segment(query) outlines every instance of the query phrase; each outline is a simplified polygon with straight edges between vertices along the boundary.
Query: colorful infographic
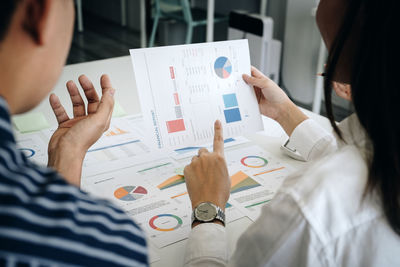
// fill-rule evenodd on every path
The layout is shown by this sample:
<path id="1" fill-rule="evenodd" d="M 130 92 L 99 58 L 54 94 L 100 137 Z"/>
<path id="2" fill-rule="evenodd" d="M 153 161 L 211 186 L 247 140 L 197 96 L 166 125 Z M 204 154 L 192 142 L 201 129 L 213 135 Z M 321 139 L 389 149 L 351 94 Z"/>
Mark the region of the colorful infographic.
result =
<path id="1" fill-rule="evenodd" d="M 229 78 L 232 72 L 232 65 L 230 61 L 227 57 L 222 56 L 217 58 L 214 64 L 214 69 L 216 74 L 219 78 L 224 79 Z"/>
<path id="2" fill-rule="evenodd" d="M 26 158 L 30 158 L 34 156 L 36 153 L 33 149 L 27 148 L 21 148 L 18 150 L 22 151 L 23 155 L 24 154 Z"/>
<path id="3" fill-rule="evenodd" d="M 177 185 L 185 183 L 185 181 L 184 176 L 180 175 L 176 175 L 174 176 L 169 178 L 157 186 L 160 190 L 163 190 Z"/>
<path id="4" fill-rule="evenodd" d="M 144 187 L 140 186 L 123 186 L 114 191 L 114 196 L 118 199 L 124 201 L 133 201 L 141 198 L 146 195 L 147 195 L 147 191 Z"/>
<path id="5" fill-rule="evenodd" d="M 268 164 L 268 160 L 260 156 L 247 156 L 241 159 L 241 163 L 245 166 L 251 168 L 260 168 L 264 167 Z"/>
<path id="6" fill-rule="evenodd" d="M 173 107 L 175 118 L 171 120 L 166 121 L 167 130 L 169 134 L 179 132 L 185 131 L 186 130 L 185 123 L 183 119 L 182 110 L 176 81 L 175 76 L 175 69 L 172 65 L 169 68 L 170 73 L 170 77 L 173 84 L 173 101 L 174 105 Z"/>
<path id="7" fill-rule="evenodd" d="M 182 219 L 179 217 L 175 215 L 171 214 L 160 214 L 151 218 L 149 222 L 150 227 L 158 231 L 166 232 L 175 230 L 181 227 L 183 223 Z"/>
<path id="8" fill-rule="evenodd" d="M 42 134 L 38 132 L 38 133 L 27 134 L 21 135 L 17 135 L 17 145 L 20 151 L 26 158 L 35 163 L 41 165 L 47 165 L 47 151 L 48 141 L 45 142 L 43 138 L 42 139 Z"/>
<path id="9" fill-rule="evenodd" d="M 177 149 L 188 148 L 184 152 L 212 141 L 214 136 L 213 122 L 218 119 L 222 123 L 225 138 L 233 138 L 248 133 L 253 133 L 263 129 L 262 120 L 253 88 L 244 82 L 242 77 L 244 73 L 250 74 L 250 62 L 248 40 L 234 40 L 232 41 L 162 47 L 130 50 L 138 94 L 146 127 L 146 141 L 156 148 L 170 152 Z"/>
<path id="10" fill-rule="evenodd" d="M 230 93 L 232 94 L 227 94 L 223 95 L 224 108 L 224 114 L 226 123 L 230 123 L 237 122 L 241 121 L 242 119 L 239 108 L 237 98 L 235 93 Z"/>
<path id="11" fill-rule="evenodd" d="M 121 129 L 117 127 L 114 128 L 116 129 L 111 129 L 107 131 L 104 135 L 108 137 L 121 135 L 126 134 L 130 133 L 129 132 L 125 130 Z"/>
<path id="12" fill-rule="evenodd" d="M 243 172 L 241 171 L 238 172 L 231 176 L 231 193 L 233 194 L 239 192 L 256 187 L 260 186 L 260 184 Z"/>

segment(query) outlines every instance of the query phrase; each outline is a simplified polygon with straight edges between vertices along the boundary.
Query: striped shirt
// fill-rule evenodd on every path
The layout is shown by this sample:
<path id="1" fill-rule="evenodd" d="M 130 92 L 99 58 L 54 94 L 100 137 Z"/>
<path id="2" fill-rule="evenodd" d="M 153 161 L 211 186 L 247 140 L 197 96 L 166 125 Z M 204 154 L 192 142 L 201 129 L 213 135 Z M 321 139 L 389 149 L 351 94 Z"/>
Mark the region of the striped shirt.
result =
<path id="1" fill-rule="evenodd" d="M 145 236 L 138 226 L 122 211 L 107 201 L 94 199 L 75 187 L 68 184 L 53 169 L 37 166 L 26 159 L 22 152 L 18 150 L 13 134 L 7 104 L 4 99 L 0 97 L 0 266 L 77 266 L 146 266 L 148 262 Z"/>

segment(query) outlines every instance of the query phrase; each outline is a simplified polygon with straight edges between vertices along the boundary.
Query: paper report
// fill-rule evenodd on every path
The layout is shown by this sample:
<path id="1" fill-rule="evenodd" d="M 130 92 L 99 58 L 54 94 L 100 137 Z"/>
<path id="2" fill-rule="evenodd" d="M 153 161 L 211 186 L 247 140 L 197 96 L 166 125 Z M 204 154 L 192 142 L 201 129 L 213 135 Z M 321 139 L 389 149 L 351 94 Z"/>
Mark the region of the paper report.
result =
<path id="1" fill-rule="evenodd" d="M 246 133 L 263 130 L 263 125 L 258 105 L 253 88 L 245 83 L 242 78 L 242 74 L 250 74 L 250 62 L 249 49 L 247 40 L 238 40 L 221 42 L 138 49 L 130 50 L 139 97 L 149 139 L 158 149 L 173 149 L 202 144 L 212 141 L 214 132 L 213 127 L 214 122 L 217 118 L 222 122 L 225 138 L 240 136 Z"/>

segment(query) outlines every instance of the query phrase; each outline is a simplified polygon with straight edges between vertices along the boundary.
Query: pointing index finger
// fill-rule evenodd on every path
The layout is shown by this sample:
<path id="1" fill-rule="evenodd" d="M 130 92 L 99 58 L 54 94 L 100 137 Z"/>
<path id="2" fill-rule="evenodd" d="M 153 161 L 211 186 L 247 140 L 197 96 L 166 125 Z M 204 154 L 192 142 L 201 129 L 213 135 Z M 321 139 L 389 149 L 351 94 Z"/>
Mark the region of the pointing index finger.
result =
<path id="1" fill-rule="evenodd" d="M 224 146 L 223 131 L 221 123 L 219 120 L 217 120 L 214 125 L 214 136 L 213 151 L 219 153 L 223 155 L 224 153 Z"/>

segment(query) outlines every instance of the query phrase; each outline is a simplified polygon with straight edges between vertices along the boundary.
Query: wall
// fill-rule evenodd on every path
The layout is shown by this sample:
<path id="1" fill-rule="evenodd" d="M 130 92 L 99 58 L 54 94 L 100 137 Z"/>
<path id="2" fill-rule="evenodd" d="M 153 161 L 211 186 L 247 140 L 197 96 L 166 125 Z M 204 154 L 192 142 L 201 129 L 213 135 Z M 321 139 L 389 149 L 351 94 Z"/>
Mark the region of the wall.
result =
<path id="1" fill-rule="evenodd" d="M 315 23 L 315 19 L 311 14 L 311 9 L 317 5 L 318 0 L 268 0 L 267 15 L 274 19 L 274 37 L 283 42 L 281 81 L 281 86 L 285 88 L 294 100 L 305 105 L 311 105 L 313 99 L 315 84 L 315 76 L 317 68 L 317 62 L 320 39 L 319 33 Z M 83 6 L 84 10 L 101 16 L 117 23 L 121 23 L 121 1 L 117 0 L 83 0 Z M 258 13 L 260 12 L 260 0 L 215 0 L 215 8 L 216 12 L 227 15 L 230 11 L 235 9 Z M 176 23 L 171 24 L 163 22 L 160 26 L 159 39 L 162 44 L 177 44 L 183 42 L 185 34 L 185 25 Z M 140 1 L 127 0 L 127 21 L 128 27 L 136 31 L 140 31 Z M 223 40 L 226 36 L 226 25 L 221 24 L 215 26 L 215 32 L 216 40 Z M 205 31 L 205 27 L 199 27 L 194 31 L 193 42 L 199 42 L 204 41 Z M 207 5 L 207 0 L 193 0 L 193 5 L 206 9 Z M 335 97 L 334 103 L 344 108 L 349 108 L 349 105 Z"/>

